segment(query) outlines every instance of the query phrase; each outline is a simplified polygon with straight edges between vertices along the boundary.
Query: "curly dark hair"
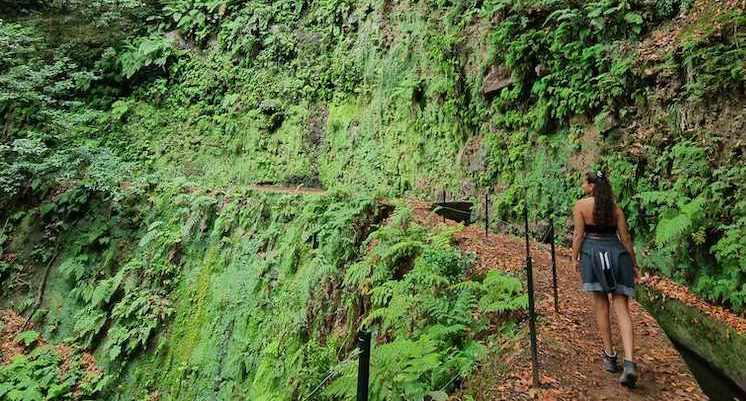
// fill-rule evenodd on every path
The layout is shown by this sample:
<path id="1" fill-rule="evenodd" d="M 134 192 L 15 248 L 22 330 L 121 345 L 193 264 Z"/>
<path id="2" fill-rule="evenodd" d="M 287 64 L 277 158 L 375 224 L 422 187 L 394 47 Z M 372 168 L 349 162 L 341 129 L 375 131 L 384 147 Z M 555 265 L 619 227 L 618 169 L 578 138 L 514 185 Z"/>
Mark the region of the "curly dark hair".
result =
<path id="1" fill-rule="evenodd" d="M 586 181 L 594 186 L 592 194 L 594 198 L 593 220 L 596 225 L 614 225 L 614 216 L 615 202 L 612 189 L 607 176 L 602 171 L 590 172 L 586 173 Z"/>

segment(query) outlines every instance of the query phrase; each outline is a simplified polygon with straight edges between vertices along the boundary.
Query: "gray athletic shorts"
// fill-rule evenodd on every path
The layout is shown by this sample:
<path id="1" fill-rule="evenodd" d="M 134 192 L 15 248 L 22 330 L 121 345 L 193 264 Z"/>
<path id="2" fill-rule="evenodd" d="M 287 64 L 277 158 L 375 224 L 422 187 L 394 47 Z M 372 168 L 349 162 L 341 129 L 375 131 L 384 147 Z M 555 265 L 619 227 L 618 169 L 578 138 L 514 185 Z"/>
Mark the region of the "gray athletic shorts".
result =
<path id="1" fill-rule="evenodd" d="M 582 244 L 581 265 L 581 274 L 583 285 L 583 290 L 587 292 L 616 293 L 634 298 L 635 288 L 632 258 L 616 235 L 604 235 L 594 234 L 585 236 Z"/>

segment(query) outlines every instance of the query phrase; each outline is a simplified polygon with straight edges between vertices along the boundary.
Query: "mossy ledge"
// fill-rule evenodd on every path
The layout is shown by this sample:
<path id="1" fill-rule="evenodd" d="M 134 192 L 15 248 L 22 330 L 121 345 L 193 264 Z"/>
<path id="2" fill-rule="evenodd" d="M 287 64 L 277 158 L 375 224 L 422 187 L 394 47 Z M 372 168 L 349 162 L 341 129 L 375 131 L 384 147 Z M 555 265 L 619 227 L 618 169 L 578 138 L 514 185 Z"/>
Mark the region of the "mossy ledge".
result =
<path id="1" fill-rule="evenodd" d="M 746 353 L 746 337 L 724 323 L 702 313 L 696 309 L 677 300 L 668 297 L 648 286 L 640 285 L 637 292 L 638 299 L 655 318 L 666 333 L 672 340 L 684 346 L 720 370 L 741 388 L 746 390 L 746 361 L 743 357 Z"/>

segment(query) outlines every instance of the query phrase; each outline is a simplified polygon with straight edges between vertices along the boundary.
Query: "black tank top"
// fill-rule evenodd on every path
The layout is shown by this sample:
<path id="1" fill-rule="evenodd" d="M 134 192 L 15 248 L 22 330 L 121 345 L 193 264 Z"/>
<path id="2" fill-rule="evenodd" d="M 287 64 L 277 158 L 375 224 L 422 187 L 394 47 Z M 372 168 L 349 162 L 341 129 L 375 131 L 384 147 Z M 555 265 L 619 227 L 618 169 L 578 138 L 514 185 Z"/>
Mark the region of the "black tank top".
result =
<path id="1" fill-rule="evenodd" d="M 617 225 L 605 225 L 585 224 L 585 233 L 602 234 L 616 234 L 617 230 Z"/>

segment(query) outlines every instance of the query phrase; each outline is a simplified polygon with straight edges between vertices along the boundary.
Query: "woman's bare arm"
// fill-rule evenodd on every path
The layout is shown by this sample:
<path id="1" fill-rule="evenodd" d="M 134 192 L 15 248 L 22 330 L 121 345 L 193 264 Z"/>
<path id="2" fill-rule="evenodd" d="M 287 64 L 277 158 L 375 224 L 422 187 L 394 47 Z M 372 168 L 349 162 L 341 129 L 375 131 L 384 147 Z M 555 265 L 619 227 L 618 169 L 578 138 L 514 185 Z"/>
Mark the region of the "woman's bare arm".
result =
<path id="1" fill-rule="evenodd" d="M 574 217 L 574 232 L 572 250 L 573 261 L 578 261 L 584 236 L 585 224 L 582 214 L 581 214 L 579 205 L 576 203 L 573 213 Z"/>
<path id="2" fill-rule="evenodd" d="M 630 255 L 632 259 L 633 265 L 636 270 L 637 266 L 637 261 L 635 253 L 634 248 L 628 228 L 625 216 L 621 208 L 617 208 L 617 223 L 618 233 L 620 237 L 621 241 L 626 249 Z"/>

